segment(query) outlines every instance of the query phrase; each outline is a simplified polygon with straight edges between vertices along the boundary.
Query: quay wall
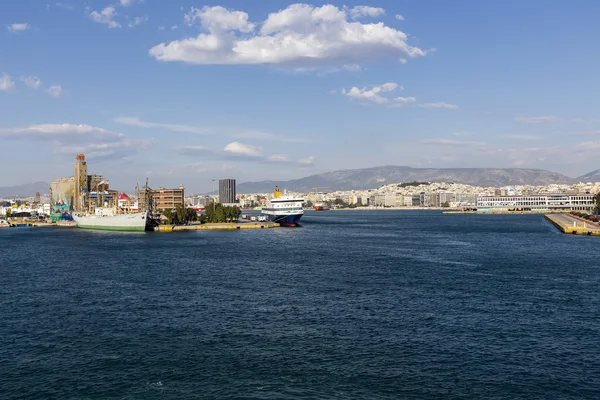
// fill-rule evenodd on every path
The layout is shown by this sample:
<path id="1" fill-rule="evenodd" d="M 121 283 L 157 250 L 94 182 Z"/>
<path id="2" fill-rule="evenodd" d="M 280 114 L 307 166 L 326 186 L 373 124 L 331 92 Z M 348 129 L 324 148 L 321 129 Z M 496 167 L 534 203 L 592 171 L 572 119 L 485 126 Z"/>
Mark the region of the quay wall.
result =
<path id="1" fill-rule="evenodd" d="M 583 226 L 577 224 L 578 219 L 570 216 L 566 216 L 566 220 L 558 219 L 556 215 L 550 214 L 545 214 L 545 218 L 550 222 L 562 232 L 566 234 L 582 235 L 595 236 L 600 236 L 600 229 L 596 228 L 593 224 L 589 225 L 586 220 L 586 222 L 581 222 Z M 575 225 L 570 225 L 566 221 L 575 222 Z"/>

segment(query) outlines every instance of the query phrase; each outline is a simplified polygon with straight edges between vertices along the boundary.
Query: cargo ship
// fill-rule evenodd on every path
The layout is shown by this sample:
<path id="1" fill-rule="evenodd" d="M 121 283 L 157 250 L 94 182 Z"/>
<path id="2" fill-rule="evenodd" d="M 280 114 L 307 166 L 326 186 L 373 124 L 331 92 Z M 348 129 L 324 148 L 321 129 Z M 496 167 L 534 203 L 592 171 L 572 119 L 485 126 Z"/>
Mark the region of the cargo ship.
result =
<path id="1" fill-rule="evenodd" d="M 278 223 L 283 226 L 296 226 L 299 220 L 300 220 L 304 213 L 303 208 L 304 199 L 299 197 L 293 197 L 285 195 L 282 196 L 280 191 L 277 186 L 275 189 L 273 198 L 267 201 L 266 206 L 262 208 L 262 212 L 270 221 Z"/>
<path id="2" fill-rule="evenodd" d="M 73 219 L 76 223 L 77 227 L 84 229 L 104 230 L 130 232 L 142 232 L 148 230 L 150 226 L 149 212 L 142 212 L 127 214 L 115 214 L 113 209 L 101 208 L 96 208 L 95 213 L 90 215 L 82 214 L 73 214 Z"/>
<path id="3" fill-rule="evenodd" d="M 329 207 L 324 203 L 316 203 L 314 206 L 314 210 L 317 211 L 322 211 L 329 210 Z"/>

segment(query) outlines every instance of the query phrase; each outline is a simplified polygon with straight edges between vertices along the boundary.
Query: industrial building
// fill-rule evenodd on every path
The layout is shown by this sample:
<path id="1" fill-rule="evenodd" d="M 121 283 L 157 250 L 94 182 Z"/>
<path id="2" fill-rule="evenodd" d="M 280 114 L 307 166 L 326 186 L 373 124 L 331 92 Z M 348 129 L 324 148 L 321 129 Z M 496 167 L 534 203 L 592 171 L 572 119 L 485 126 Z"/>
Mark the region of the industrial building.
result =
<path id="1" fill-rule="evenodd" d="M 219 203 L 224 204 L 232 204 L 236 203 L 236 179 L 220 179 L 219 182 Z"/>
<path id="2" fill-rule="evenodd" d="M 543 195 L 530 195 L 522 196 L 518 195 L 508 196 L 479 196 L 477 199 L 477 208 L 479 211 L 494 210 L 526 209 L 543 211 L 562 210 L 570 210 L 591 211 L 594 207 L 594 195 L 590 194 L 547 194 Z"/>
<path id="3" fill-rule="evenodd" d="M 101 175 L 89 175 L 87 165 L 84 154 L 77 154 L 74 166 L 74 176 L 66 178 L 58 178 L 52 181 L 50 185 L 50 194 L 51 214 L 61 214 L 73 212 L 92 211 L 92 207 L 99 206 L 116 204 L 118 197 L 118 192 L 110 189 L 108 181 Z"/>

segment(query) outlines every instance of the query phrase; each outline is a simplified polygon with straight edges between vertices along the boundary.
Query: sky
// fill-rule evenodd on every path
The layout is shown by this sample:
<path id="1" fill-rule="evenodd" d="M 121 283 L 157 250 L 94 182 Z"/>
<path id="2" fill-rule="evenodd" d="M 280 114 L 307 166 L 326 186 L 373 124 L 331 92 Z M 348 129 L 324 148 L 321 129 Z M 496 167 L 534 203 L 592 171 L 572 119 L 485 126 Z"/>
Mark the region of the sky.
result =
<path id="1" fill-rule="evenodd" d="M 561 0 L 454 1 L 408 0 L 359 2 L 297 3 L 278 0 L 205 2 L 184 0 L 106 0 L 72 1 L 5 0 L 0 10 L 0 186 L 11 186 L 71 175 L 76 153 L 86 153 L 90 173 L 104 174 L 120 190 L 133 190 L 137 181 L 170 188 L 183 183 L 188 193 L 211 191 L 213 179 L 234 177 L 238 182 L 293 179 L 328 171 L 389 165 L 441 168 L 450 167 L 543 168 L 575 177 L 600 168 L 600 23 L 600 1 L 584 0 L 569 3 Z"/>

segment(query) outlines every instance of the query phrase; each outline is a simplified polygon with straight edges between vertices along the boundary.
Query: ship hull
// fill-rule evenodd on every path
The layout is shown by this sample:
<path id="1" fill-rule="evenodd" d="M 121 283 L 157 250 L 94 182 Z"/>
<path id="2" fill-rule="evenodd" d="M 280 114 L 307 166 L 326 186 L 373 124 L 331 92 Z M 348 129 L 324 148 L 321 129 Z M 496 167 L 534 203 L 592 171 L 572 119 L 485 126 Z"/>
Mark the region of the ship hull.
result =
<path id="1" fill-rule="evenodd" d="M 286 215 L 267 215 L 268 219 L 272 222 L 274 222 L 278 223 L 283 226 L 297 226 L 297 225 L 303 214 L 290 214 Z"/>
<path id="2" fill-rule="evenodd" d="M 73 216 L 74 219 L 78 228 L 84 229 L 112 231 L 129 232 L 143 232 L 147 230 L 148 224 L 148 217 L 147 213 L 138 213 L 134 214 L 124 214 L 112 216 Z"/>

